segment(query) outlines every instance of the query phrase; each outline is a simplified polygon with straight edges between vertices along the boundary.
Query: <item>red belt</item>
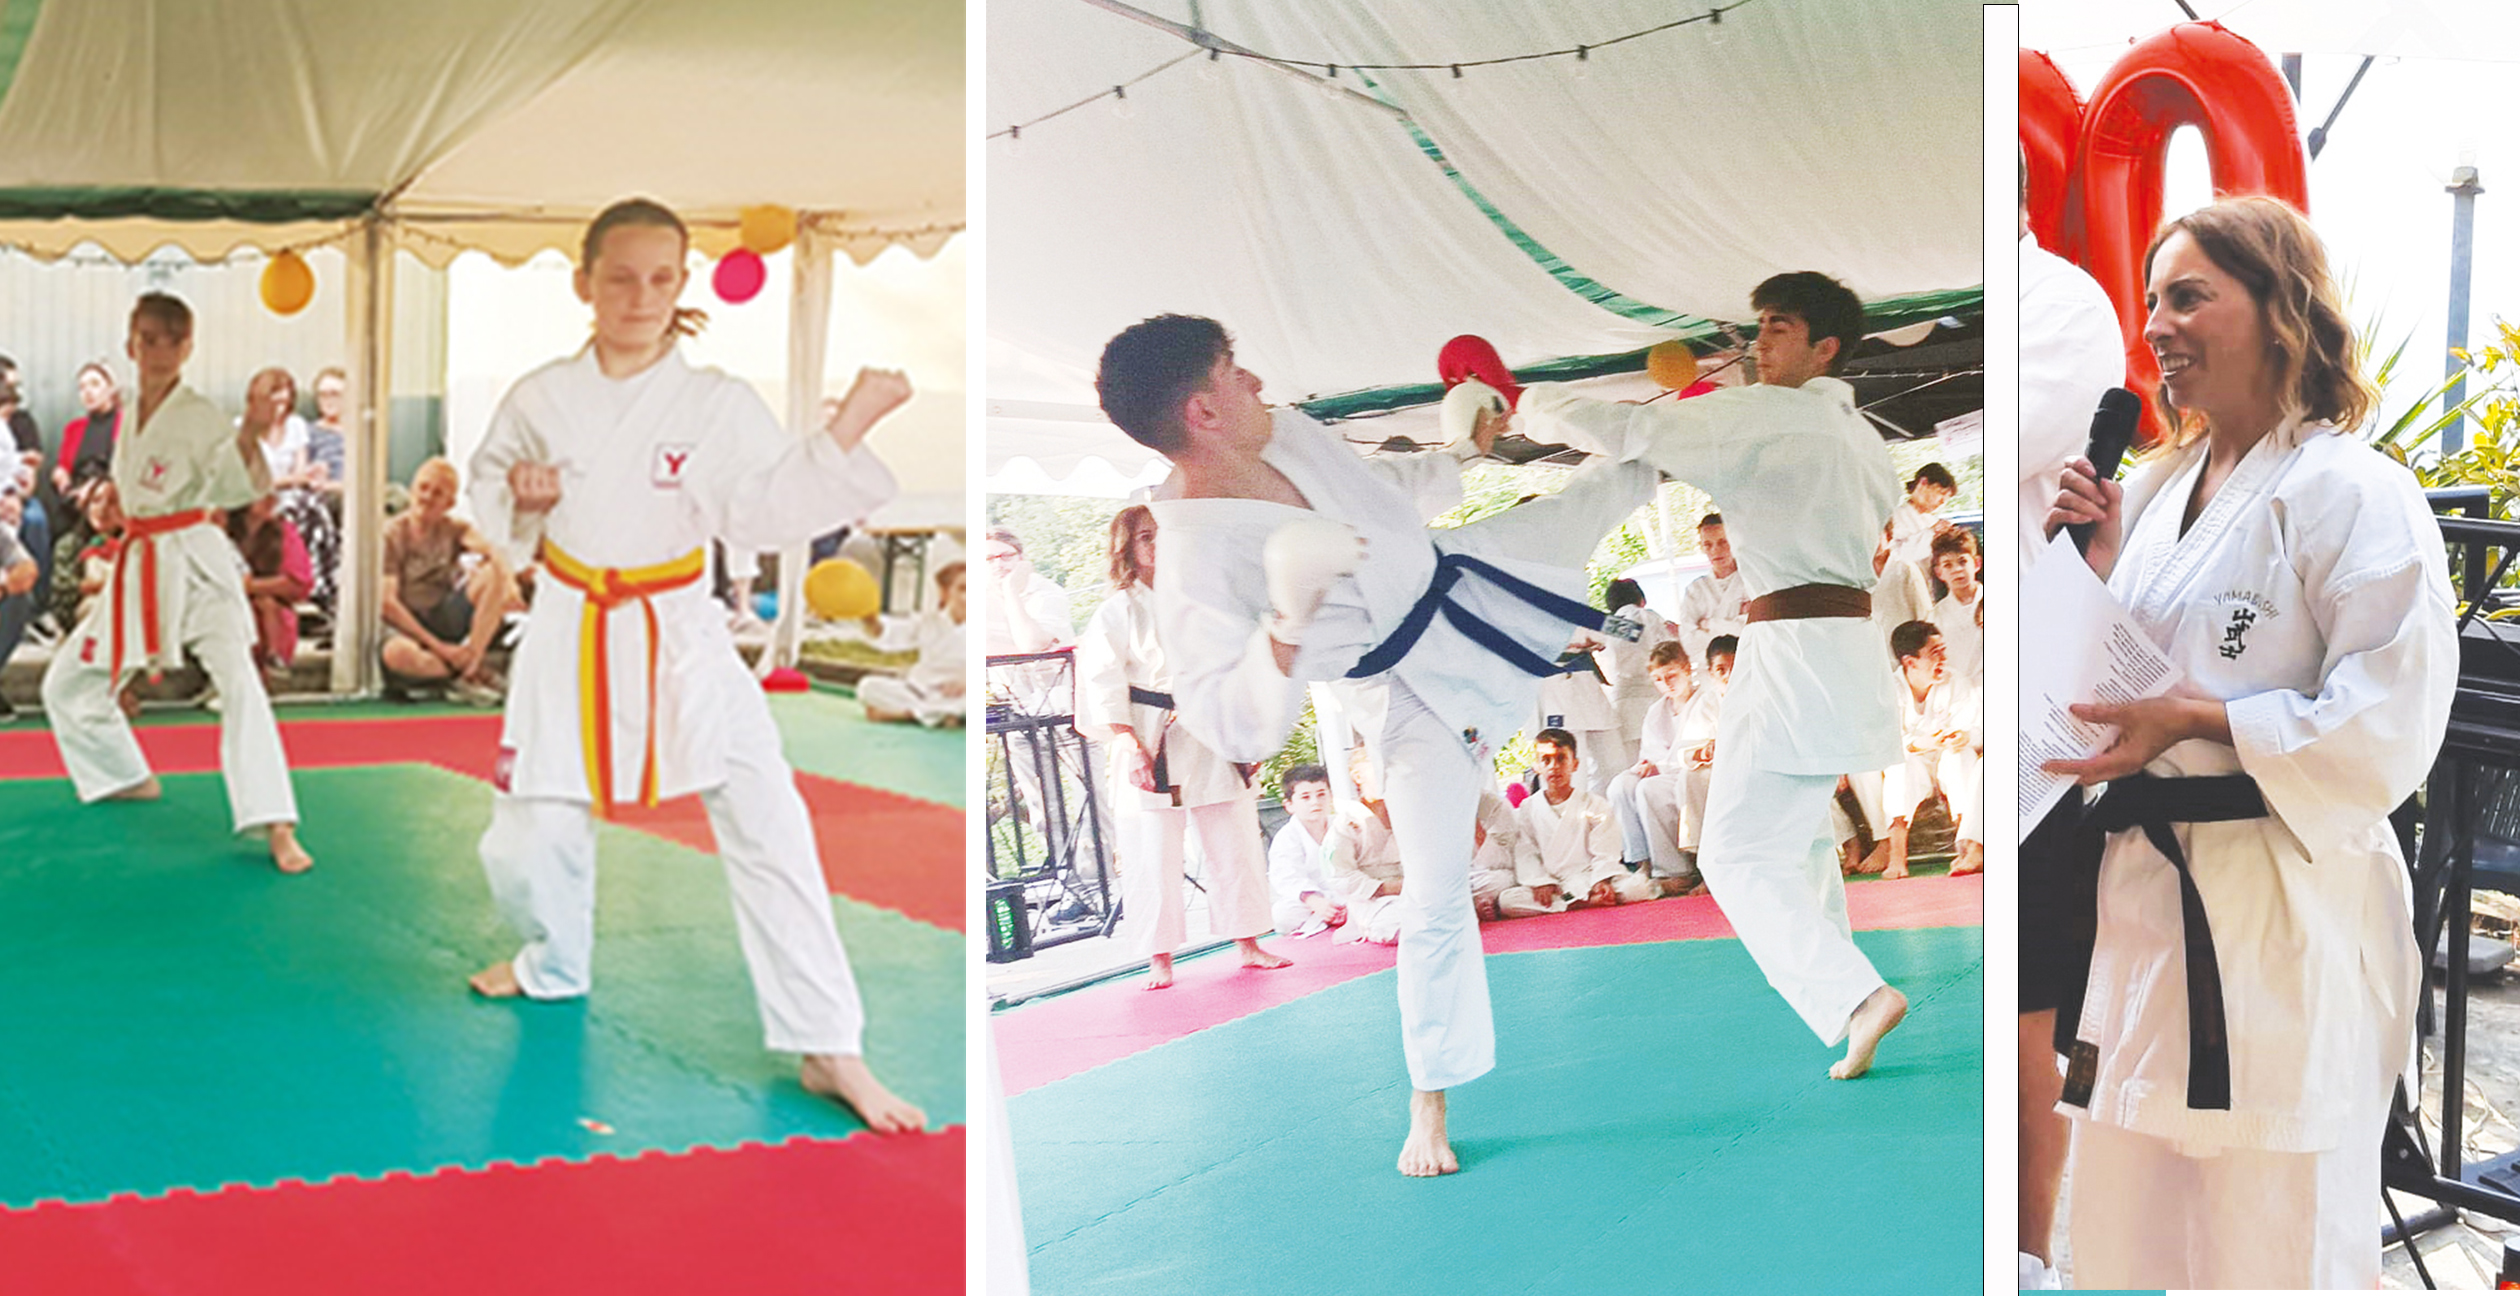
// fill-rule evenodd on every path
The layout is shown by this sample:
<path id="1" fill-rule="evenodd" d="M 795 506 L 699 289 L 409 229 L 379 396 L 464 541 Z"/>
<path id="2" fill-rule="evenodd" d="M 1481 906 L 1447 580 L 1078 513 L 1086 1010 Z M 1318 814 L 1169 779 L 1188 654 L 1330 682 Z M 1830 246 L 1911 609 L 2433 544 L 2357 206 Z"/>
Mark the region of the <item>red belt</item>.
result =
<path id="1" fill-rule="evenodd" d="M 1869 591 L 1827 584 L 1806 584 L 1781 589 L 1748 601 L 1745 605 L 1745 622 L 1830 618 L 1869 618 L 1873 602 Z"/>
<path id="2" fill-rule="evenodd" d="M 113 604 L 113 642 L 109 668 L 118 684 L 125 655 L 126 634 L 125 573 L 136 551 L 140 564 L 142 629 L 146 659 L 154 662 L 162 647 L 160 588 L 155 537 L 212 521 L 213 510 L 197 509 L 152 517 L 127 516 L 122 543 L 115 560 L 109 588 Z"/>

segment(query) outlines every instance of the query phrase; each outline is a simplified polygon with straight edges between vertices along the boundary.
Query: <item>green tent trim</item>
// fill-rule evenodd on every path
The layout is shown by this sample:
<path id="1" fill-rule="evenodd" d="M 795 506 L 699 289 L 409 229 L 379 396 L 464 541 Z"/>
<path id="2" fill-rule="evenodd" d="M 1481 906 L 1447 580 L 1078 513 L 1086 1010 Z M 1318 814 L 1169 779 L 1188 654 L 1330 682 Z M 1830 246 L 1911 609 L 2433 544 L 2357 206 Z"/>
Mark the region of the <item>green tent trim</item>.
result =
<path id="1" fill-rule="evenodd" d="M 370 192 L 304 190 L 242 191 L 136 186 L 108 186 L 0 188 L 0 220 L 101 220 L 147 218 L 175 221 L 229 220 L 260 224 L 355 220 L 373 211 L 381 195 Z M 11 0 L 7 17 L 14 18 L 17 0 Z M 9 54 L 0 48 L 0 60 Z"/>

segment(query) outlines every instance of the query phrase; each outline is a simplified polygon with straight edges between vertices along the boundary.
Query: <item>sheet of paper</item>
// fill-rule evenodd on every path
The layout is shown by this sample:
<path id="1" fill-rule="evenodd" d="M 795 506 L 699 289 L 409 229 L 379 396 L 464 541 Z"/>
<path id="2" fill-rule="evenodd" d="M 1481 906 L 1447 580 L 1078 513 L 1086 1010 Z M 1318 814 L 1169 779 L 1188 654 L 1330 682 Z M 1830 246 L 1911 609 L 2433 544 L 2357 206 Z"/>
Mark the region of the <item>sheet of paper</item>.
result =
<path id="1" fill-rule="evenodd" d="M 2066 711 L 2071 703 L 2120 702 L 2164 694 L 2178 681 L 2179 673 L 2077 554 L 2069 536 L 2060 531 L 2021 584 L 2020 653 L 2019 834 L 2026 837 L 2073 784 L 2073 779 L 2040 769 L 2048 761 L 2085 759 L 2107 748 L 2117 729 L 2077 720 Z"/>

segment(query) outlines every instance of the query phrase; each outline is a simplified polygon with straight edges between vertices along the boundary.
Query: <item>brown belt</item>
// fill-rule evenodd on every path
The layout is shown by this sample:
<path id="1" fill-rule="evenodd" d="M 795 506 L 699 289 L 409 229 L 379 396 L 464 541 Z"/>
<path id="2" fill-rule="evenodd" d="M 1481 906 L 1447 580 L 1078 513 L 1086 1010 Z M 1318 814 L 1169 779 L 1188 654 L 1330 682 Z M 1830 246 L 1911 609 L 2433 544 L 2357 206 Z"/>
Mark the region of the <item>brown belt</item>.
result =
<path id="1" fill-rule="evenodd" d="M 1828 584 L 1806 584 L 1778 590 L 1745 602 L 1745 620 L 1749 623 L 1768 621 L 1825 618 L 1869 618 L 1873 602 L 1869 591 Z"/>

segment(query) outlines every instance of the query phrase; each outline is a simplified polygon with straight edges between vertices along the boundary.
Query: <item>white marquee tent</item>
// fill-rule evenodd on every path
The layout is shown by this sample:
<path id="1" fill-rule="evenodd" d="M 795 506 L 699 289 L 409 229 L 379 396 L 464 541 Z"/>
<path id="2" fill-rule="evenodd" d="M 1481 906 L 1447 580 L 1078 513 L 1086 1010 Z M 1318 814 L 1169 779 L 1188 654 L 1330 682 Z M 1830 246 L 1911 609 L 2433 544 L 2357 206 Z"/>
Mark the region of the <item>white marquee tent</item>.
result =
<path id="1" fill-rule="evenodd" d="M 833 254 L 863 263 L 897 242 L 929 256 L 964 225 L 964 17 L 959 0 L 437 0 L 422 4 L 359 0 L 18 0 L 0 9 L 0 244 L 50 258 L 90 241 L 129 262 L 169 244 L 207 261 L 247 246 L 267 251 L 335 242 L 347 253 L 354 436 L 335 688 L 368 684 L 381 495 L 392 256 L 402 248 L 437 266 L 470 249 L 516 263 L 545 248 L 568 250 L 594 210 L 630 192 L 665 200 L 693 222 L 699 248 L 713 256 L 734 247 L 739 208 L 773 202 L 799 212 L 789 344 L 789 422 L 801 426 L 820 393 Z"/>
<path id="2" fill-rule="evenodd" d="M 1673 29 L 1604 44 L 1690 15 L 1651 0 L 1573 0 L 1553 5 L 1465 6 L 1410 0 L 1009 0 L 988 15 L 989 469 L 993 486 L 1052 484 L 1079 472 L 1143 481 L 1149 457 L 1098 418 L 1089 378 L 1101 342 L 1136 319 L 1167 311 L 1213 315 L 1236 333 L 1238 357 L 1267 381 L 1271 400 L 1298 400 L 1325 417 L 1379 414 L 1432 401 L 1436 350 L 1454 333 L 1485 334 L 1517 370 L 1599 376 L 1612 397 L 1651 394 L 1635 352 L 1667 337 L 1710 338 L 1712 321 L 1744 319 L 1749 288 L 1778 269 L 1821 268 L 1848 281 L 1887 327 L 1974 309 L 1981 281 L 1981 6 L 1959 0 L 1886 6 L 1862 0 L 1748 0 Z M 1424 410 L 1375 422 L 1370 440 L 1424 429 Z M 1357 65 L 1414 63 L 1422 70 L 1359 70 Z"/>

